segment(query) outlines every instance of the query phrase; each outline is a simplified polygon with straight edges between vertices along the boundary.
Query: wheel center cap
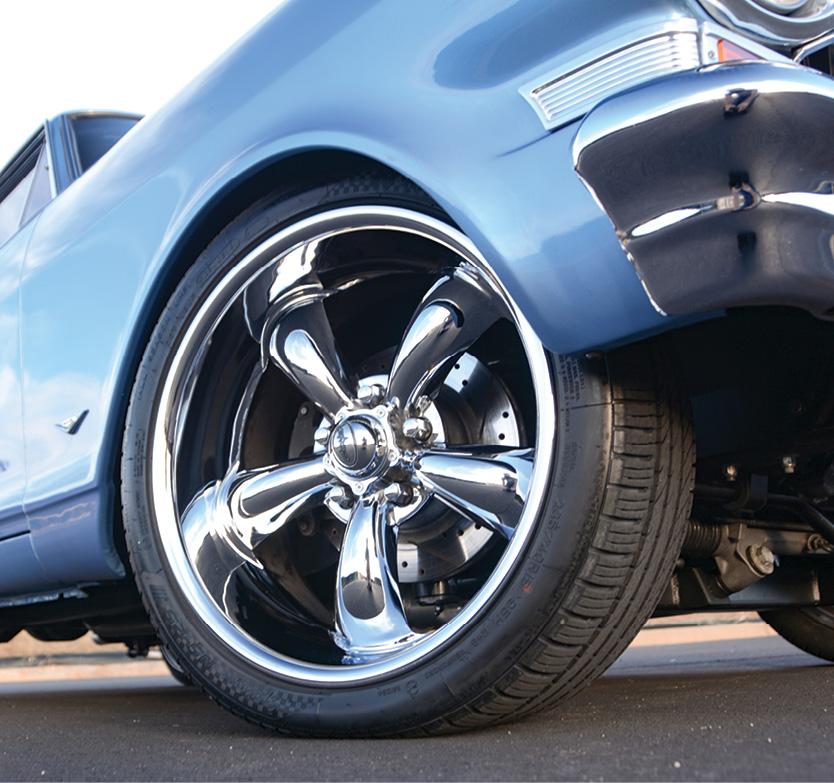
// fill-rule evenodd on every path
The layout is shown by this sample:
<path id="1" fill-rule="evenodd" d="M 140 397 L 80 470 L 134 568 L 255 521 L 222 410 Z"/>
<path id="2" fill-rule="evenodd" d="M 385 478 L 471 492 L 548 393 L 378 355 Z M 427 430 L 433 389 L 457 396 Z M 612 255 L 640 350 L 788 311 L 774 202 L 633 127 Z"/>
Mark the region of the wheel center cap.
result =
<path id="1" fill-rule="evenodd" d="M 339 466 L 345 471 L 355 475 L 366 473 L 374 467 L 377 460 L 377 435 L 369 425 L 360 420 L 354 419 L 349 419 L 340 423 L 333 432 L 331 440 L 331 449 L 332 457 Z"/>

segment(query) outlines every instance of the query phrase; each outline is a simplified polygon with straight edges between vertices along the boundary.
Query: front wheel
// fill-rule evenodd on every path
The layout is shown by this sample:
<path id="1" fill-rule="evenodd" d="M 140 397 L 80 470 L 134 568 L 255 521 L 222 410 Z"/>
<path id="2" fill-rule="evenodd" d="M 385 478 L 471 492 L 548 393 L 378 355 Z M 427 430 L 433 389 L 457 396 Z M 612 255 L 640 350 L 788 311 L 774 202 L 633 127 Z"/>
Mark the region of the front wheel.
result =
<path id="1" fill-rule="evenodd" d="M 693 480 L 692 439 L 683 399 L 660 343 L 589 360 L 552 356 L 543 348 L 516 305 L 471 243 L 410 184 L 380 173 L 262 200 L 234 222 L 200 256 L 172 296 L 149 342 L 133 388 L 123 448 L 123 507 L 130 555 L 147 608 L 170 655 L 218 702 L 255 723 L 312 736 L 385 735 L 481 725 L 552 704 L 588 683 L 615 659 L 651 613 L 678 553 Z"/>

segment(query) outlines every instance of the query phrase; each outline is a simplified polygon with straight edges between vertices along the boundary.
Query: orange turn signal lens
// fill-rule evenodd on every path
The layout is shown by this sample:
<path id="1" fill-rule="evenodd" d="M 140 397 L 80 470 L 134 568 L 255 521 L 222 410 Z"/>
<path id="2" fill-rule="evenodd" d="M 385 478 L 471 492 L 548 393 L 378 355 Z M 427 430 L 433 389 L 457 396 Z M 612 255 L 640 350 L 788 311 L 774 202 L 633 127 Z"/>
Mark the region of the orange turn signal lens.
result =
<path id="1" fill-rule="evenodd" d="M 723 39 L 718 39 L 717 45 L 718 57 L 718 62 L 724 62 L 750 60 L 761 60 L 763 58 L 735 44 Z"/>

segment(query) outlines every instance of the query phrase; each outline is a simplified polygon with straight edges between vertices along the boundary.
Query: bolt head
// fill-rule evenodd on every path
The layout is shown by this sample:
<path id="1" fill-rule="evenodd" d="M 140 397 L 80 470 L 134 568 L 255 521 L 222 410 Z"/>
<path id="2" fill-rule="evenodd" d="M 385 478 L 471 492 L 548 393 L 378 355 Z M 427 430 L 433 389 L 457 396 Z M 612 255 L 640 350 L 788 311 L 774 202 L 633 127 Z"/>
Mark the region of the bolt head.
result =
<path id="1" fill-rule="evenodd" d="M 315 442 L 321 445 L 326 445 L 328 441 L 330 433 L 330 428 L 325 426 L 321 426 L 316 430 L 314 434 L 314 438 Z"/>
<path id="2" fill-rule="evenodd" d="M 773 552 L 765 545 L 748 547 L 747 554 L 751 564 L 758 573 L 764 576 L 771 574 L 775 568 L 775 557 Z"/>
<path id="3" fill-rule="evenodd" d="M 301 534 L 308 537 L 312 537 L 317 531 L 317 525 L 314 519 L 307 517 L 302 517 L 298 520 L 297 525 L 298 529 Z"/>
<path id="4" fill-rule="evenodd" d="M 790 455 L 784 455 L 781 460 L 782 468 L 786 474 L 793 474 L 796 469 L 796 460 L 794 456 Z"/>

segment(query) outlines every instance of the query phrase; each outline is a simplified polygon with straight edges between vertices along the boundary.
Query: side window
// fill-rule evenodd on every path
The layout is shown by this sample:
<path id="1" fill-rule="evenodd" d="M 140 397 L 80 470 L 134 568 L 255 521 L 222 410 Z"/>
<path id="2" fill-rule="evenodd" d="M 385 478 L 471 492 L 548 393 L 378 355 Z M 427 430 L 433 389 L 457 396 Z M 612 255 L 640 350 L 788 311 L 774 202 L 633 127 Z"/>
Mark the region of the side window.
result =
<path id="1" fill-rule="evenodd" d="M 29 140 L 4 168 L 0 172 L 0 245 L 4 244 L 19 228 L 52 199 L 52 187 L 44 128 L 40 128 Z"/>
<path id="2" fill-rule="evenodd" d="M 25 209 L 20 223 L 24 223 L 52 199 L 52 192 L 46 148 L 44 147 L 41 152 L 33 172 L 34 176 Z"/>
<path id="3" fill-rule="evenodd" d="M 105 115 L 80 115 L 73 118 L 71 122 L 78 158 L 82 173 L 88 169 L 134 126 L 139 119 L 135 117 L 124 117 Z"/>
<path id="4" fill-rule="evenodd" d="M 32 182 L 36 176 L 34 167 L 18 184 L 12 186 L 10 191 L 0 202 L 0 245 L 6 242 L 17 230 L 21 222 Z"/>

